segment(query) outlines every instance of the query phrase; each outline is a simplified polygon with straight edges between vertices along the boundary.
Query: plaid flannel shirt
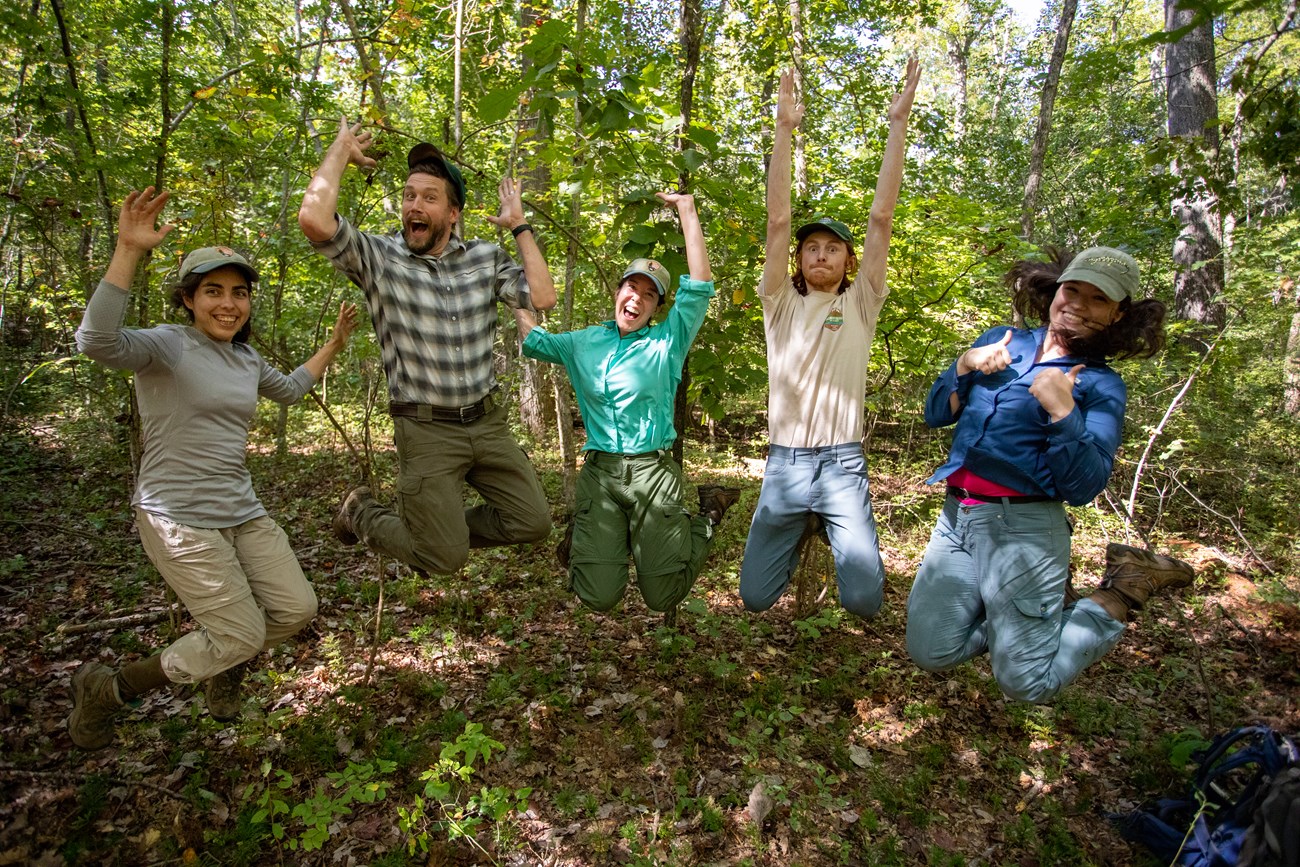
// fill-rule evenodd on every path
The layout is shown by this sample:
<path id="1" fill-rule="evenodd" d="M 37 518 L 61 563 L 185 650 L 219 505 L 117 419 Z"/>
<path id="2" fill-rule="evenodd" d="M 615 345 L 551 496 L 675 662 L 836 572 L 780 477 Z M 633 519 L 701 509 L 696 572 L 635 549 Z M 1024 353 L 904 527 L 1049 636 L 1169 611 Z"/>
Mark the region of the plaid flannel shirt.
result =
<path id="1" fill-rule="evenodd" d="M 456 408 L 478 402 L 496 385 L 492 354 L 497 330 L 497 302 L 532 310 L 530 292 L 521 267 L 499 245 L 479 240 L 465 242 L 453 232 L 441 255 L 417 255 L 410 251 L 400 233 L 377 235 L 361 232 L 340 215 L 334 238 L 312 245 L 365 293 L 366 303 L 380 341 L 390 400 Z"/>

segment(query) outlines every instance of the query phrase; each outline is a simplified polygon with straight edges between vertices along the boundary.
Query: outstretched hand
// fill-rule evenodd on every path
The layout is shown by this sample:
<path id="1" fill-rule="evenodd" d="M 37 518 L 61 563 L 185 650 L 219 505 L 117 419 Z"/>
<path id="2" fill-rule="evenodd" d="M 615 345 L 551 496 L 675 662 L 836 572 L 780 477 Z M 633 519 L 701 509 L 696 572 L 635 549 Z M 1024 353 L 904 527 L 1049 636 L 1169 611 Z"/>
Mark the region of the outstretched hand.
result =
<path id="1" fill-rule="evenodd" d="M 803 103 L 798 101 L 795 91 L 795 76 L 793 68 L 784 71 L 781 76 L 778 93 L 776 122 L 778 127 L 791 130 L 797 128 L 803 119 L 805 109 Z"/>
<path id="2" fill-rule="evenodd" d="M 901 91 L 893 97 L 888 113 L 888 117 L 891 122 L 900 120 L 906 121 L 910 114 L 920 77 L 920 69 L 918 59 L 912 55 L 908 60 L 904 85 Z"/>
<path id="3" fill-rule="evenodd" d="M 656 197 L 660 199 L 664 204 L 674 207 L 681 214 L 683 207 L 694 209 L 694 199 L 693 194 L 667 191 L 655 192 Z"/>
<path id="4" fill-rule="evenodd" d="M 170 197 L 170 191 L 164 191 L 154 195 L 155 188 L 150 186 L 141 191 L 133 191 L 128 194 L 120 210 L 117 245 L 133 252 L 143 253 L 158 246 L 176 226 L 169 223 L 157 228 L 156 223 L 162 209 Z"/>
<path id="5" fill-rule="evenodd" d="M 363 169 L 373 169 L 377 164 L 376 160 L 368 156 L 363 152 L 372 144 L 372 134 L 370 130 L 364 130 L 361 122 L 350 126 L 346 117 L 341 117 L 339 130 L 331 147 L 339 149 L 346 153 L 348 163 L 355 165 Z"/>
<path id="6" fill-rule="evenodd" d="M 358 323 L 358 309 L 355 303 L 347 302 L 341 302 L 339 309 L 339 313 L 332 331 L 330 339 L 336 343 L 340 349 L 345 346 Z"/>
<path id="7" fill-rule="evenodd" d="M 498 216 L 485 215 L 489 222 L 503 229 L 510 230 L 526 222 L 524 215 L 522 199 L 522 184 L 507 175 L 499 182 L 498 193 L 500 208 Z"/>
<path id="8" fill-rule="evenodd" d="M 1014 332 L 1008 328 L 1002 339 L 996 343 L 972 348 L 966 351 L 958 360 L 957 371 L 960 376 L 975 371 L 985 375 L 990 375 L 1005 370 L 1012 362 L 1008 347 Z"/>
<path id="9" fill-rule="evenodd" d="M 1061 421 L 1072 412 L 1075 406 L 1073 395 L 1073 388 L 1077 381 L 1079 375 L 1087 365 L 1077 364 L 1067 372 L 1063 372 L 1059 367 L 1049 367 L 1041 371 L 1030 385 L 1029 392 L 1036 398 L 1053 422 Z"/>

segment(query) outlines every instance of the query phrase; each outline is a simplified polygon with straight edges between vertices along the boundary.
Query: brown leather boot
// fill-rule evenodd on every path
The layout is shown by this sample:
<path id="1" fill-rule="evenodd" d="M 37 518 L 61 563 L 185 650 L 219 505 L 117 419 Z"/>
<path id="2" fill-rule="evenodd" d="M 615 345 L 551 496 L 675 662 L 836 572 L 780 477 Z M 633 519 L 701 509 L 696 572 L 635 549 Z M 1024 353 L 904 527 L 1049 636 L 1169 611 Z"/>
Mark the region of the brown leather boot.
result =
<path id="1" fill-rule="evenodd" d="M 205 681 L 204 694 L 209 713 L 214 719 L 223 722 L 234 720 L 241 714 L 243 696 L 242 684 L 247 668 L 247 663 L 240 663 L 233 667 L 217 674 Z"/>
<path id="2" fill-rule="evenodd" d="M 704 515 L 715 525 L 720 523 L 727 510 L 740 499 L 740 489 L 736 488 L 710 484 L 697 486 L 700 512 Z"/>
<path id="3" fill-rule="evenodd" d="M 1164 590 L 1185 587 L 1192 584 L 1195 574 L 1192 566 L 1180 560 L 1118 543 L 1110 543 L 1107 547 L 1106 557 L 1107 565 L 1100 588 L 1089 597 L 1116 619 L 1122 621 L 1126 619 L 1129 612 L 1142 610 L 1150 597 Z"/>
<path id="4" fill-rule="evenodd" d="M 360 539 L 356 532 L 353 521 L 355 512 L 360 505 L 371 498 L 371 493 L 369 487 L 361 486 L 351 489 L 341 503 L 339 509 L 332 522 L 331 528 L 336 538 L 345 545 L 355 545 L 359 543 Z"/>
<path id="5" fill-rule="evenodd" d="M 555 550 L 557 560 L 564 569 L 569 569 L 570 565 L 570 558 L 574 529 L 574 524 L 572 518 L 567 524 L 561 541 L 557 545 Z"/>
<path id="6" fill-rule="evenodd" d="M 73 701 L 73 709 L 67 721 L 67 729 L 74 744 L 83 749 L 94 750 L 108 746 L 114 738 L 114 719 L 123 706 L 116 684 L 116 672 L 96 661 L 81 665 L 74 674 L 71 681 Z"/>

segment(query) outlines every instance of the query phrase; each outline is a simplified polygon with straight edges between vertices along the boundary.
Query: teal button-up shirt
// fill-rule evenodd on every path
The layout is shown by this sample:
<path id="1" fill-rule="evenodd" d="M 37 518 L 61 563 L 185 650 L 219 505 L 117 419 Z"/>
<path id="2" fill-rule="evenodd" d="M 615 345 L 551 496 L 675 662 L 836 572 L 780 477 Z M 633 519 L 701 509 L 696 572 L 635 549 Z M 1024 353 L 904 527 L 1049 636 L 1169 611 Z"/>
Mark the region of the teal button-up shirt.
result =
<path id="1" fill-rule="evenodd" d="M 685 356 L 703 321 L 714 292 L 714 283 L 693 280 L 682 274 L 675 302 L 662 323 L 651 324 L 623 338 L 613 320 L 577 331 L 553 335 L 538 327 L 530 331 L 522 346 L 526 356 L 564 366 L 574 387 L 587 436 L 584 449 L 620 454 L 638 454 L 671 447 L 677 436 L 673 422 L 674 400 Z"/>

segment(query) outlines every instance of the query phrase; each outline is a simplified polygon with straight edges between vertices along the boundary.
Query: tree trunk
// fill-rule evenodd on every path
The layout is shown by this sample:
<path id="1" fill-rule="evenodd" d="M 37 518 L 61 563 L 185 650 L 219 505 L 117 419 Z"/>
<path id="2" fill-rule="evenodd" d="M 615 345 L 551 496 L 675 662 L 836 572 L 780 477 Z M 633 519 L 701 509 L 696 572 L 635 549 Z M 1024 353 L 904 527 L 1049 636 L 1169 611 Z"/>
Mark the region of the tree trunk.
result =
<path id="1" fill-rule="evenodd" d="M 1214 191 L 1219 142 L 1212 17 L 1200 17 L 1195 8 L 1183 8 L 1177 0 L 1165 0 L 1166 31 L 1191 28 L 1182 38 L 1166 47 L 1168 130 L 1170 137 L 1184 140 L 1184 156 L 1175 158 L 1171 171 L 1181 182 L 1171 203 L 1173 214 L 1182 227 L 1173 249 L 1173 259 L 1176 269 L 1174 292 L 1176 317 L 1219 327 L 1226 317 L 1222 303 L 1215 300 L 1222 292 L 1224 283 L 1222 252 L 1222 221 Z"/>
<path id="2" fill-rule="evenodd" d="M 1300 294 L 1297 290 L 1297 283 L 1289 278 L 1283 278 L 1281 288 L 1282 292 L 1291 294 L 1291 300 L 1295 310 L 1291 319 L 1291 324 L 1286 344 L 1284 360 L 1284 389 L 1283 404 L 1285 412 L 1293 417 L 1300 418 Z"/>
<path id="3" fill-rule="evenodd" d="M 1055 99 L 1061 73 L 1067 52 L 1070 33 L 1077 9 L 1077 0 L 1064 0 L 1046 78 L 1041 92 L 1038 122 L 1032 144 L 1029 164 L 1022 202 L 1020 223 L 1022 237 L 1028 241 L 1033 241 L 1037 203 L 1041 185 Z"/>
<path id="4" fill-rule="evenodd" d="M 383 90 L 383 76 L 381 67 L 372 56 L 369 46 L 373 46 L 375 42 L 369 34 L 362 33 L 355 18 L 349 0 L 340 0 L 339 7 L 342 12 L 350 34 L 364 78 L 364 82 L 369 85 L 373 100 L 373 105 L 381 123 L 387 124 L 389 115 Z"/>
<path id="5" fill-rule="evenodd" d="M 567 381 L 553 372 L 550 378 L 555 406 L 556 426 L 560 449 L 563 480 L 562 500 L 566 514 L 572 514 L 576 487 L 576 447 L 572 412 Z M 576 287 L 576 268 L 579 254 L 578 235 L 581 218 L 581 186 L 574 185 L 569 208 L 569 231 L 565 260 L 563 305 L 561 309 L 561 325 L 564 332 L 573 328 L 573 312 Z M 582 140 L 582 115 L 584 92 L 581 75 L 575 90 L 573 110 L 573 129 L 575 141 L 573 162 L 576 176 L 584 163 L 583 150 L 575 145 Z M 575 31 L 574 45 L 580 48 L 583 44 L 588 6 L 587 0 L 578 0 L 575 12 Z M 580 60 L 575 57 L 575 66 L 580 66 Z"/>
<path id="6" fill-rule="evenodd" d="M 792 40 L 791 46 L 795 80 L 796 93 L 803 97 L 806 92 L 803 72 L 806 60 L 806 39 L 803 23 L 804 13 L 802 0 L 789 0 Z M 793 141 L 794 189 L 795 199 L 802 199 L 808 195 L 808 171 L 805 138 L 798 134 Z"/>
<path id="7" fill-rule="evenodd" d="M 545 437 L 550 423 L 547 417 L 549 391 L 543 369 L 551 365 L 523 357 L 516 331 L 511 327 L 512 338 L 509 343 L 518 364 L 519 374 L 519 410 L 521 420 L 534 440 L 541 440 Z M 526 187 L 533 196 L 541 197 L 551 187 L 550 166 L 541 160 L 525 173 Z M 534 141 L 548 141 L 552 130 L 538 128 L 538 116 L 529 113 L 526 107 L 521 106 L 515 139 L 516 144 L 524 139 L 523 133 L 531 129 L 535 133 L 528 138 Z M 519 10 L 519 29 L 525 32 L 536 25 L 537 12 L 530 3 L 522 3 Z M 526 77 L 532 62 L 526 54 L 520 53 L 521 70 Z M 517 174 L 520 168 L 514 158 L 518 154 L 512 152 L 511 170 Z"/>
<path id="8" fill-rule="evenodd" d="M 684 150 L 694 147 L 687 137 L 693 114 L 693 93 L 700 60 L 703 25 L 701 0 L 682 0 L 680 30 L 680 46 L 682 50 L 683 72 L 679 92 L 679 102 L 681 114 L 681 134 L 679 138 L 679 149 Z M 672 448 L 673 457 L 680 465 L 683 460 L 684 442 L 689 420 L 689 407 L 687 396 L 690 383 L 689 352 L 683 362 L 682 377 L 675 396 L 674 413 L 674 424 L 678 435 Z M 689 191 L 689 173 L 684 169 L 679 179 L 681 191 Z"/>

